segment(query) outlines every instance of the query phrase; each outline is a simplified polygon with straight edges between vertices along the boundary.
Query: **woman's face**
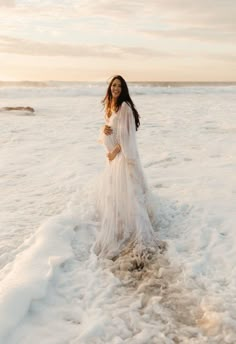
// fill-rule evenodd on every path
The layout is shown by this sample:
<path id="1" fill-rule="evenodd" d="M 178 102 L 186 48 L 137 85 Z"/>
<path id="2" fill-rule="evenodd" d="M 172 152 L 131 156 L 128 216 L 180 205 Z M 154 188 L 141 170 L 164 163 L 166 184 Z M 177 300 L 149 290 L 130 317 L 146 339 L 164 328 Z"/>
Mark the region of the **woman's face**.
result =
<path id="1" fill-rule="evenodd" d="M 115 79 L 112 83 L 111 88 L 112 97 L 116 99 L 118 98 L 121 93 L 121 81 L 119 79 Z"/>

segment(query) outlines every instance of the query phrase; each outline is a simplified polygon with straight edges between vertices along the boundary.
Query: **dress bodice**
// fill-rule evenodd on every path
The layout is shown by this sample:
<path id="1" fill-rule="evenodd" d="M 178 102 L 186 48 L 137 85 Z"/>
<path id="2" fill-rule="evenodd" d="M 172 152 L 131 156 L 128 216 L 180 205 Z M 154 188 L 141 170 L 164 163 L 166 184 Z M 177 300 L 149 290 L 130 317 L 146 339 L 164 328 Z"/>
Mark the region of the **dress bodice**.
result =
<path id="1" fill-rule="evenodd" d="M 109 118 L 106 114 L 105 118 L 106 124 L 112 126 L 117 126 L 117 119 L 118 117 L 116 112 L 112 112 L 111 116 Z"/>
<path id="2" fill-rule="evenodd" d="M 138 154 L 136 138 L 136 130 L 135 119 L 131 107 L 124 101 L 117 112 L 113 112 L 109 118 L 105 115 L 105 124 L 110 126 L 112 129 L 112 134 L 108 135 L 104 134 L 104 126 L 100 129 L 100 133 L 99 137 L 98 142 L 104 145 L 107 151 L 111 152 L 118 143 L 121 148 L 121 155 L 123 155 L 128 163 L 134 164 L 138 158 Z"/>
<path id="3" fill-rule="evenodd" d="M 105 123 L 112 128 L 112 134 L 108 135 L 106 135 L 103 131 L 102 135 L 102 139 L 103 143 L 105 146 L 107 151 L 112 151 L 117 144 L 118 143 L 117 136 L 118 117 L 117 113 L 113 112 L 112 113 L 110 117 L 105 116 Z"/>

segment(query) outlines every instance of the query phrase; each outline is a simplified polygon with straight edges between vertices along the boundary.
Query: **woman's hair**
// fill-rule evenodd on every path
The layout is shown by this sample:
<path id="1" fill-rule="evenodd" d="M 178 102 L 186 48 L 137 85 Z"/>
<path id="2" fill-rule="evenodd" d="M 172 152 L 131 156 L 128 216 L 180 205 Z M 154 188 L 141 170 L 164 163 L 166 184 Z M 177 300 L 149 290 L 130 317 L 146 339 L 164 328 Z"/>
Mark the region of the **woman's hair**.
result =
<path id="1" fill-rule="evenodd" d="M 121 92 L 117 100 L 116 105 L 116 111 L 118 111 L 122 103 L 125 102 L 131 107 L 135 121 L 136 127 L 136 131 L 140 125 L 140 119 L 139 121 L 140 116 L 137 111 L 133 102 L 129 94 L 129 92 L 127 84 L 123 77 L 119 75 L 115 75 L 111 80 L 107 89 L 106 95 L 102 101 L 102 103 L 104 106 L 107 114 L 110 113 L 111 109 L 112 96 L 111 87 L 114 80 L 117 79 L 121 82 Z"/>

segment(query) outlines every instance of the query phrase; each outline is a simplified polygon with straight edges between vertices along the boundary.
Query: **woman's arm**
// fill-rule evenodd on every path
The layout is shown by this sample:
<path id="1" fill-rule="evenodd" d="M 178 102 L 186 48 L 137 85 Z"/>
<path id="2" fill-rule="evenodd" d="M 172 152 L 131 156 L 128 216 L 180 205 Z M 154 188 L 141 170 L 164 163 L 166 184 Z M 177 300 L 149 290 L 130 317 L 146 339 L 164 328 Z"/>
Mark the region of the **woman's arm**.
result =
<path id="1" fill-rule="evenodd" d="M 108 159 L 111 161 L 112 161 L 121 150 L 121 148 L 119 144 L 117 144 L 113 150 L 107 154 Z"/>
<path id="2" fill-rule="evenodd" d="M 118 129 L 117 136 L 118 143 L 120 144 L 122 154 L 124 155 L 128 163 L 135 163 L 137 156 L 136 130 L 135 120 L 133 114 L 131 107 L 126 103 L 124 101 L 121 106 L 121 109 L 119 115 Z"/>
<path id="3" fill-rule="evenodd" d="M 103 134 L 107 135 L 111 135 L 112 133 L 112 128 L 109 126 L 105 124 L 106 125 L 103 125 L 100 129 L 98 139 L 98 143 L 103 144 Z"/>

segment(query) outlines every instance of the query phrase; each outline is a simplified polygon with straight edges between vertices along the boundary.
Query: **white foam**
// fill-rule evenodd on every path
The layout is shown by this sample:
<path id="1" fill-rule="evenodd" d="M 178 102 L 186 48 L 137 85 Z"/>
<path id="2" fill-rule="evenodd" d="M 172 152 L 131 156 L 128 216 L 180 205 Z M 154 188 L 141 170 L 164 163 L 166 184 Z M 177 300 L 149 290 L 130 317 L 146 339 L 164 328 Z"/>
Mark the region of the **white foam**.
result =
<path id="1" fill-rule="evenodd" d="M 71 241 L 73 237 L 73 229 L 75 225 L 72 218 L 62 214 L 52 218 L 42 225 L 30 240 L 30 247 L 17 255 L 11 270 L 2 282 L 0 286 L 0 321 L 1 325 L 0 332 L 0 340 L 13 329 L 26 314 L 32 301 L 45 297 L 47 290 L 49 281 L 53 279 L 56 268 L 71 257 L 73 254 L 71 247 Z"/>
<path id="2" fill-rule="evenodd" d="M 174 342 L 199 344 L 206 343 L 236 343 L 235 320 L 236 242 L 234 233 L 235 221 L 235 123 L 236 103 L 235 90 L 226 91 L 218 89 L 197 92 L 190 90 L 175 91 L 137 95 L 133 98 L 141 116 L 141 125 L 138 135 L 140 153 L 148 180 L 159 200 L 160 237 L 168 242 L 168 250 L 165 258 L 154 261 L 147 271 L 132 270 L 133 258 L 127 256 L 114 263 L 109 261 L 99 262 L 89 252 L 94 239 L 96 224 L 91 216 L 93 208 L 89 195 L 97 176 L 104 166 L 104 151 L 97 143 L 98 128 L 103 122 L 99 94 L 69 97 L 43 96 L 35 87 L 31 97 L 20 90 L 19 94 L 26 97 L 16 97 L 18 90 L 2 100 L 2 106 L 31 106 L 35 108 L 35 116 L 19 116 L 15 114 L 1 113 L 0 160 L 2 164 L 0 172 L 1 177 L 0 220 L 0 277 L 3 301 L 0 307 L 2 335 L 9 333 L 3 344 L 31 344 L 33 338 L 36 343 L 123 343 L 170 343 Z M 87 193 L 81 191 L 83 184 Z"/>

